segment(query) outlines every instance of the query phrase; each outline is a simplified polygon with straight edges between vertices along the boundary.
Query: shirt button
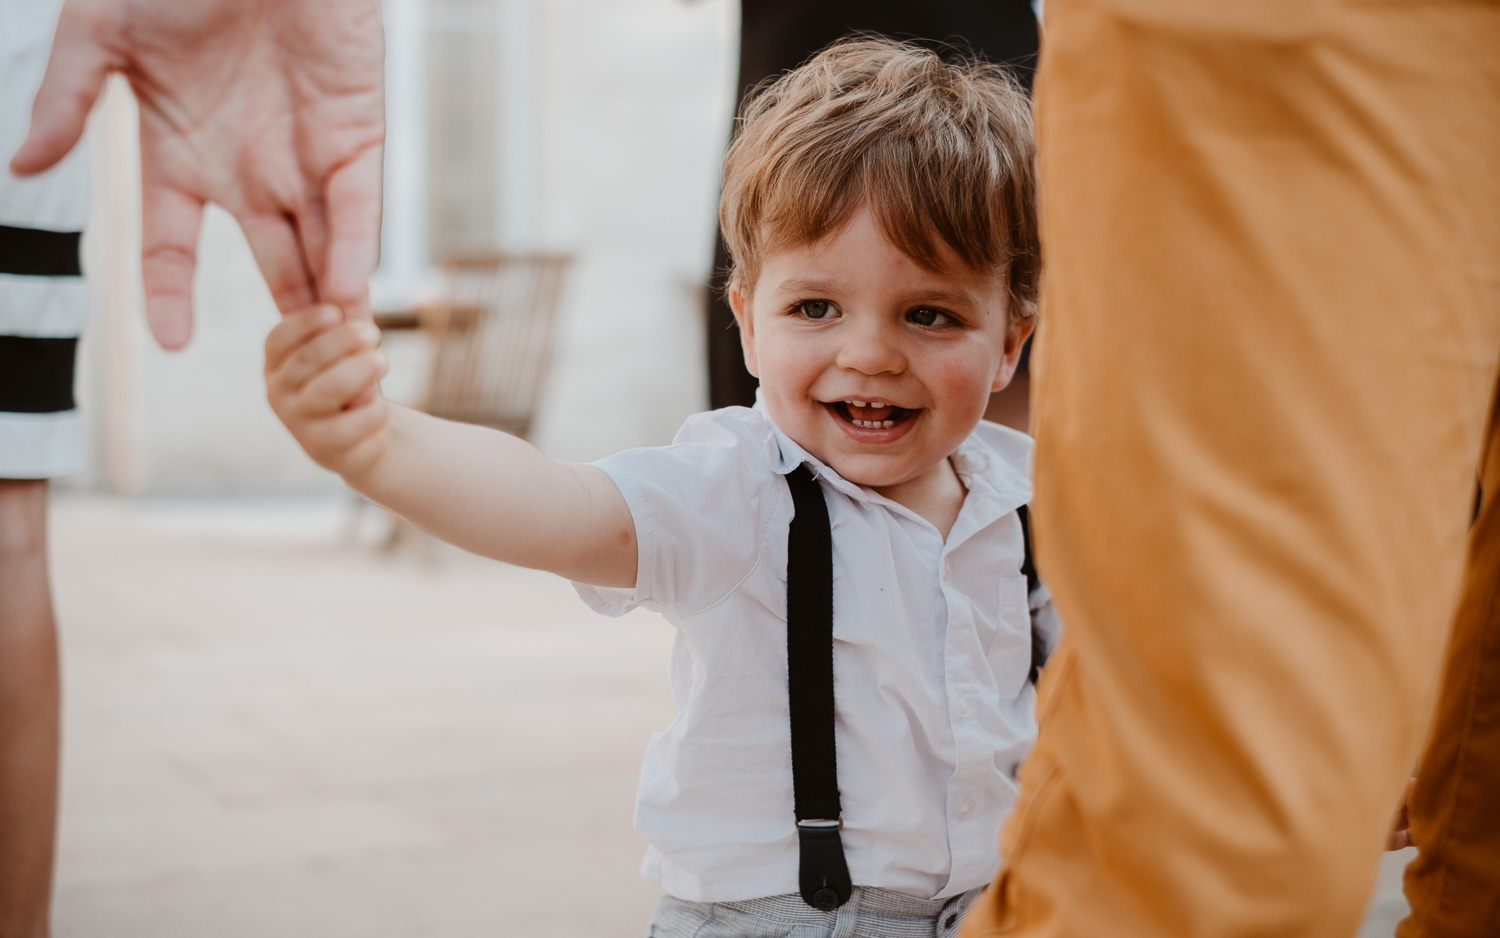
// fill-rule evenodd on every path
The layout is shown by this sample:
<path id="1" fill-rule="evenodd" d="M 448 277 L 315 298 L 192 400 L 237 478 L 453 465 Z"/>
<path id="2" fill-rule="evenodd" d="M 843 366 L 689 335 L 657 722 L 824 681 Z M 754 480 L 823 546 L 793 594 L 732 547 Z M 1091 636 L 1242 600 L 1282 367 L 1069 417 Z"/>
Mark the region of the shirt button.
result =
<path id="1" fill-rule="evenodd" d="M 966 797 L 958 802 L 955 808 L 955 813 L 958 818 L 966 818 L 972 814 L 975 808 L 974 802 L 970 799 Z"/>
<path id="2" fill-rule="evenodd" d="M 965 695 L 958 700 L 955 711 L 960 718 L 967 718 L 972 714 L 973 708 L 971 700 L 969 696 Z"/>

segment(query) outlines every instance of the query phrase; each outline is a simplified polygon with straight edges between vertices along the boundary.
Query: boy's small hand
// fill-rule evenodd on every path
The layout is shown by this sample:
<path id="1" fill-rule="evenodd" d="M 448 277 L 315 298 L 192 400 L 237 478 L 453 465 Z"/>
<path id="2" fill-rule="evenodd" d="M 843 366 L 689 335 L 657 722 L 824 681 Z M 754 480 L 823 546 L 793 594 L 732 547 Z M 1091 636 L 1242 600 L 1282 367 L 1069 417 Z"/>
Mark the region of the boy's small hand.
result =
<path id="1" fill-rule="evenodd" d="M 1410 831 L 1409 804 L 1415 777 L 1408 780 L 1399 806 L 1392 822 L 1392 827 L 1387 839 L 1386 851 L 1394 851 L 1404 849 L 1413 845 Z"/>
<path id="2" fill-rule="evenodd" d="M 387 371 L 387 361 L 378 348 L 379 330 L 367 321 L 345 322 L 337 307 L 316 306 L 286 316 L 267 337 L 265 370 L 268 400 L 277 415 L 315 462 L 350 479 L 369 470 L 385 452 L 389 405 L 379 394 L 378 381 Z"/>

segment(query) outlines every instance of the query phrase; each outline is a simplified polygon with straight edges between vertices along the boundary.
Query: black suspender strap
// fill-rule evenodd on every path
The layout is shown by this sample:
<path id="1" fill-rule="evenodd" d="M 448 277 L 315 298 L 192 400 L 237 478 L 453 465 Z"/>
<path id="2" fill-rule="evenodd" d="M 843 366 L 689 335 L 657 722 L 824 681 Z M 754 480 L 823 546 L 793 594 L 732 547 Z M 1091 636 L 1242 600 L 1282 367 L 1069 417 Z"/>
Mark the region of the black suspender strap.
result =
<path id="1" fill-rule="evenodd" d="M 1028 602 L 1028 607 L 1031 595 L 1040 586 L 1040 579 L 1034 565 L 1028 505 L 1022 505 L 1016 510 L 1022 528 L 1024 548 L 1023 561 L 1021 571 L 1026 578 Z M 1048 656 L 1045 639 L 1033 624 L 1031 631 L 1032 654 L 1029 681 L 1035 685 Z"/>
<path id="2" fill-rule="evenodd" d="M 849 900 L 853 888 L 840 837 L 841 816 L 835 747 L 833 673 L 833 577 L 831 531 L 828 512 L 819 483 L 804 464 L 787 475 L 795 514 L 789 528 L 787 576 L 787 642 L 794 811 L 800 846 L 799 886 L 802 897 L 811 906 L 828 912 Z"/>
<path id="3" fill-rule="evenodd" d="M 1024 547 L 1024 552 L 1021 573 L 1026 577 L 1028 595 L 1036 590 L 1040 584 L 1040 580 L 1034 564 L 1032 546 L 1032 539 L 1030 531 L 1029 506 L 1024 504 L 1015 509 L 1022 528 Z"/>

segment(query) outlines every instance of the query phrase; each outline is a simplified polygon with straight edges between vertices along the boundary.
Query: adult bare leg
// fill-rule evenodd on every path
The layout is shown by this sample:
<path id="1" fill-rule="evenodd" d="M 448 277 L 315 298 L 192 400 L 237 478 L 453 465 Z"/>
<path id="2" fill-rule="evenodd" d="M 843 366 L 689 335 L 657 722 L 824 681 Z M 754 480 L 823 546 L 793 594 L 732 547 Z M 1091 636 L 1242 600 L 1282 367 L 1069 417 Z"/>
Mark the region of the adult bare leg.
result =
<path id="1" fill-rule="evenodd" d="M 46 557 L 46 516 L 48 485 L 44 480 L 0 479 L 0 938 L 44 938 L 48 935 L 56 821 L 59 741 L 59 688 L 57 644 Z"/>

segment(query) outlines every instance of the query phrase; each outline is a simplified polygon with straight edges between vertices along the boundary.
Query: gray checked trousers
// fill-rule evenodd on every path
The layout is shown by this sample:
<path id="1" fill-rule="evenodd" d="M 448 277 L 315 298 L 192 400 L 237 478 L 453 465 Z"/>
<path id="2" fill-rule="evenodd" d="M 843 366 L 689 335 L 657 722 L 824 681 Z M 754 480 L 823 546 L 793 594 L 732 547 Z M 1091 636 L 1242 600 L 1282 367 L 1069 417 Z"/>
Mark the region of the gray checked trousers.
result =
<path id="1" fill-rule="evenodd" d="M 664 896 L 656 910 L 646 938 L 953 938 L 966 911 L 982 891 L 982 887 L 949 899 L 920 899 L 888 891 L 856 886 L 849 901 L 835 911 L 824 912 L 807 905 L 798 894 L 790 894 L 735 902 L 697 903 Z"/>

